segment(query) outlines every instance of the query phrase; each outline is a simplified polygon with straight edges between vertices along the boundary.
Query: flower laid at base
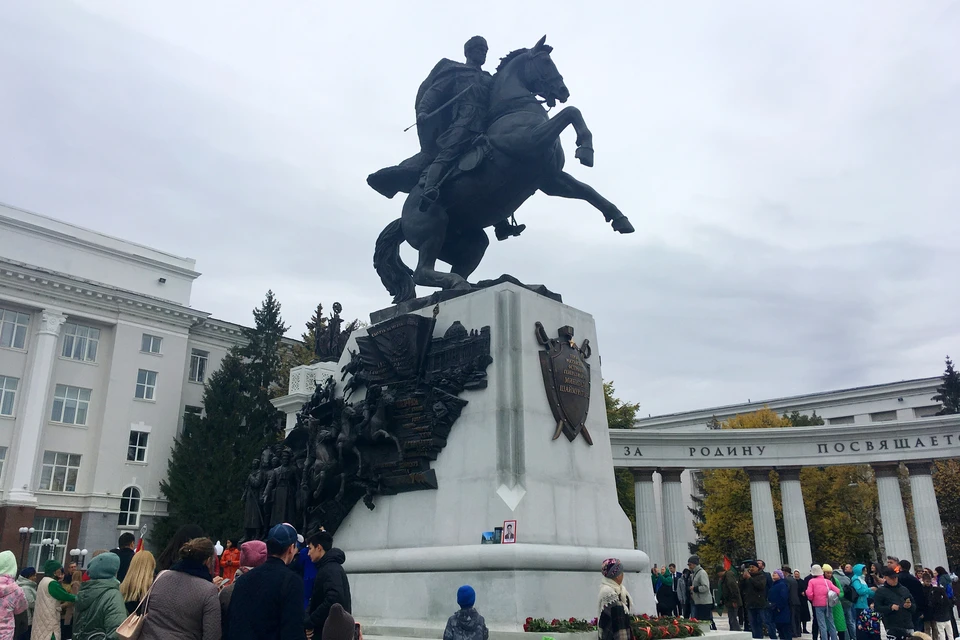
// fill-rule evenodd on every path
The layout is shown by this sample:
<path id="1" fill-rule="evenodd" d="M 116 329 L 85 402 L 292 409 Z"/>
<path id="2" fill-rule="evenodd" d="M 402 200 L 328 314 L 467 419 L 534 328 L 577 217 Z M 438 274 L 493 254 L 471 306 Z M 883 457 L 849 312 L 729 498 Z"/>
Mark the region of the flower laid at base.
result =
<path id="1" fill-rule="evenodd" d="M 703 626 L 695 619 L 665 616 L 659 617 L 652 617 L 644 615 L 631 617 L 631 625 L 634 637 L 638 640 L 656 640 L 700 636 L 704 634 Z M 554 619 L 548 623 L 544 618 L 527 618 L 523 626 L 524 632 L 539 633 L 547 632 L 558 633 L 571 633 L 596 631 L 598 621 L 595 617 L 591 622 L 583 619 L 570 618 L 566 620 Z"/>

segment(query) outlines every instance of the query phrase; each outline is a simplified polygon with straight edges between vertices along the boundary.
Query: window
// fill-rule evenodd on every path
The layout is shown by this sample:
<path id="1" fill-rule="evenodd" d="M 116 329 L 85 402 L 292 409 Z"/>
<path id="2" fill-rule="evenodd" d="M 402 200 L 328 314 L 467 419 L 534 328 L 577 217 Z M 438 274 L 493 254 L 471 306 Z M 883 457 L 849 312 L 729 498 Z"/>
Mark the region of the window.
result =
<path id="1" fill-rule="evenodd" d="M 138 524 L 141 493 L 136 487 L 127 487 L 122 493 L 120 504 L 120 512 L 118 520 L 118 526 L 125 527 L 129 526 L 134 528 Z"/>
<path id="2" fill-rule="evenodd" d="M 154 336 L 148 334 L 142 334 L 141 352 L 156 354 L 161 354 L 162 337 Z"/>
<path id="3" fill-rule="evenodd" d="M 40 490 L 63 492 L 75 492 L 78 474 L 82 455 L 51 451 L 44 451 L 40 485 Z"/>
<path id="4" fill-rule="evenodd" d="M 7 452 L 7 447 L 3 446 L 5 447 L 0 447 L 0 478 L 2 478 L 3 470 L 5 464 L 5 460 Z"/>
<path id="5" fill-rule="evenodd" d="M 16 394 L 18 386 L 19 379 L 5 376 L 0 376 L 0 415 L 5 416 L 14 416 L 14 411 Z"/>
<path id="6" fill-rule="evenodd" d="M 209 353 L 204 351 L 192 350 L 190 364 L 189 381 L 203 383 L 204 382 L 207 363 Z"/>
<path id="7" fill-rule="evenodd" d="M 44 517 L 36 517 L 32 525 L 35 529 L 35 533 L 31 536 L 27 566 L 42 567 L 47 560 L 54 559 L 63 564 L 65 563 L 69 537 L 71 520 L 58 518 Z M 43 540 L 49 540 L 53 543 L 42 544 Z"/>
<path id="8" fill-rule="evenodd" d="M 135 394 L 135 398 L 147 400 L 154 400 L 155 396 L 157 376 L 157 372 L 139 369 Z"/>
<path id="9" fill-rule="evenodd" d="M 127 461 L 138 462 L 145 462 L 146 458 L 148 437 L 149 433 L 135 430 L 130 432 L 129 443 L 127 457 Z"/>
<path id="10" fill-rule="evenodd" d="M 854 416 L 842 416 L 844 417 L 831 418 L 827 421 L 829 425 L 835 425 L 854 424 Z"/>
<path id="11" fill-rule="evenodd" d="M 897 413 L 894 409 L 893 411 L 888 411 L 873 413 L 870 414 L 870 418 L 872 422 L 878 422 L 893 421 L 897 419 Z"/>
<path id="12" fill-rule="evenodd" d="M 914 410 L 914 414 L 916 418 L 924 418 L 929 417 L 936 416 L 942 408 L 940 404 L 928 406 L 915 408 Z"/>
<path id="13" fill-rule="evenodd" d="M 30 320 L 30 315 L 28 314 L 0 308 L 0 347 L 23 349 L 25 345 L 27 332 Z"/>
<path id="14" fill-rule="evenodd" d="M 61 357 L 87 362 L 95 362 L 97 353 L 100 335 L 100 329 L 72 323 L 65 323 L 63 329 L 64 337 Z"/>
<path id="15" fill-rule="evenodd" d="M 86 425 L 88 409 L 92 391 L 88 389 L 56 384 L 51 421 L 65 424 Z"/>

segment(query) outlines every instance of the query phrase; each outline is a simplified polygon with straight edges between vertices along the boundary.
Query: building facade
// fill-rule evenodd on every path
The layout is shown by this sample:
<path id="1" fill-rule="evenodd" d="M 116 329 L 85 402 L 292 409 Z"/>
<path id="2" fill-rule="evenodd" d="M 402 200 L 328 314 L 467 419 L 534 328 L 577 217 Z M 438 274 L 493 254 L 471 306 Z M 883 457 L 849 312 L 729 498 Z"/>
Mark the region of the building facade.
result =
<path id="1" fill-rule="evenodd" d="M 783 559 L 795 566 L 806 568 L 812 561 L 799 470 L 806 466 L 870 464 L 877 484 L 884 551 L 888 554 L 933 566 L 948 566 L 941 522 L 931 476 L 932 461 L 960 456 L 960 416 L 936 416 L 942 405 L 932 400 L 942 379 L 935 377 L 754 402 L 638 419 L 634 429 L 612 432 L 611 441 L 615 467 L 628 468 L 634 473 L 637 516 L 637 541 L 654 562 L 681 564 L 696 536 L 689 508 L 693 506 L 691 475 L 703 468 L 742 468 L 750 477 L 755 536 L 759 555 L 774 567 Z M 708 425 L 762 409 L 824 417 L 824 426 L 763 430 L 711 430 Z M 778 472 L 783 496 L 786 558 L 782 558 L 771 498 L 770 471 Z M 907 463 L 917 538 L 911 542 L 897 473 L 900 462 Z M 914 542 L 919 555 L 914 557 Z"/>
<path id="2" fill-rule="evenodd" d="M 232 346 L 242 343 L 242 328 L 190 307 L 191 286 L 199 275 L 193 261 L 0 204 L 0 548 L 13 549 L 24 565 L 40 566 L 49 557 L 69 562 L 71 549 L 113 549 L 121 532 L 138 533 L 167 511 L 158 487 L 166 472 L 168 458 L 186 412 L 202 412 L 203 384 Z"/>

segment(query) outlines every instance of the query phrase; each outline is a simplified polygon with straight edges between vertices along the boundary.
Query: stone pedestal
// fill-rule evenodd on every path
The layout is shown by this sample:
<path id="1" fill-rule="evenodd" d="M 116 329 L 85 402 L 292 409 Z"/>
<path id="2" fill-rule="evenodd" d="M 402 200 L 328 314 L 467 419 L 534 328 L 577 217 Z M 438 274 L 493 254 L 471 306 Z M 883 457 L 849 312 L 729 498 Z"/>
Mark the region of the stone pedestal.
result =
<path id="1" fill-rule="evenodd" d="M 632 529 L 617 500 L 600 370 L 600 349 L 592 316 L 507 282 L 441 303 L 434 335 L 439 336 L 457 320 L 469 330 L 490 326 L 492 343 L 487 389 L 462 393 L 468 402 L 433 467 L 436 472 L 439 489 L 377 497 L 373 512 L 358 503 L 337 531 L 334 543 L 346 552 L 345 568 L 351 580 L 354 614 L 364 625 L 440 629 L 456 607 L 456 589 L 468 583 L 478 591 L 477 605 L 492 630 L 517 631 L 527 617 L 596 617 L 601 562 L 607 557 L 620 557 L 628 573 L 626 583 L 635 598 L 638 612 L 654 612 L 647 554 L 634 549 Z M 556 426 L 544 388 L 534 327 L 539 320 L 553 338 L 558 327 L 572 325 L 578 345 L 587 338 L 592 346 L 590 408 L 586 424 L 594 446 L 581 437 L 552 439 Z M 481 545 L 481 535 L 509 520 L 517 520 L 517 544 Z M 355 334 L 347 348 L 354 349 L 360 331 Z M 430 315 L 434 308 L 428 307 L 414 313 Z"/>

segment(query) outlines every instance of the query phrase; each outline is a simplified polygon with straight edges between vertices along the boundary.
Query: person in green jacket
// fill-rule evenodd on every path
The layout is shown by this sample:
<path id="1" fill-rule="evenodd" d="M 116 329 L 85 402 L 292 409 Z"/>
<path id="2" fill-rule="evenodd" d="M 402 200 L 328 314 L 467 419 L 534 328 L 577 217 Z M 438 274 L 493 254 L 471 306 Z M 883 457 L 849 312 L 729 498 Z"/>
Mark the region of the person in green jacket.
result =
<path id="1" fill-rule="evenodd" d="M 82 584 L 75 606 L 73 640 L 87 640 L 105 634 L 107 640 L 117 640 L 117 628 L 128 617 L 123 598 L 119 590 L 120 583 L 116 578 L 121 565 L 119 555 L 108 552 L 94 558 L 89 565 L 88 572 L 90 580 Z"/>
<path id="2" fill-rule="evenodd" d="M 832 612 L 835 626 L 838 633 L 843 633 L 848 640 L 852 639 L 846 634 L 847 628 L 846 615 L 843 608 L 842 601 L 843 588 L 840 583 L 834 575 L 832 567 L 828 563 L 821 566 L 824 573 L 824 577 L 838 587 L 840 596 L 840 602 L 832 608 Z"/>
<path id="3" fill-rule="evenodd" d="M 65 589 L 59 581 L 63 576 L 63 567 L 57 560 L 49 559 L 44 563 L 43 568 L 44 577 L 40 582 L 38 586 L 31 632 L 31 640 L 61 640 L 61 616 L 62 604 L 66 602 L 74 603 L 77 597 Z"/>

